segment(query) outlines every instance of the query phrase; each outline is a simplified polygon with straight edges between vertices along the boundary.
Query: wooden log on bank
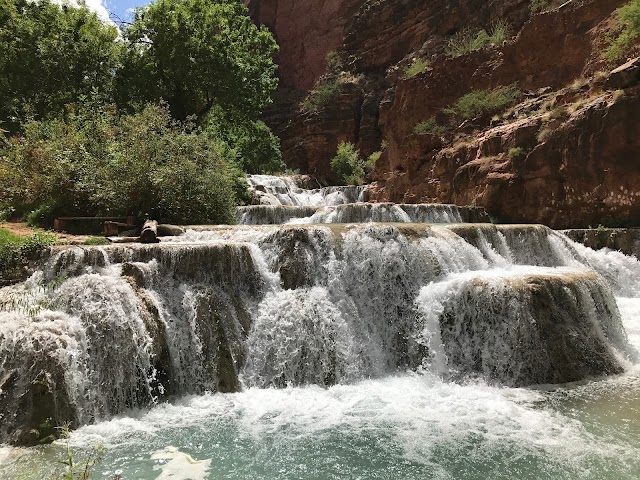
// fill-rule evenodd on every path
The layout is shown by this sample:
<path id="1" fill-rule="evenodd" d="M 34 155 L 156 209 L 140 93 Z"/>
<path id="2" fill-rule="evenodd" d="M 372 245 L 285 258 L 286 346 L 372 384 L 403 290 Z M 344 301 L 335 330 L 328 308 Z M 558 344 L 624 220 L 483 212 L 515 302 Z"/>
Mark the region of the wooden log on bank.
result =
<path id="1" fill-rule="evenodd" d="M 141 243 L 159 243 L 157 228 L 158 230 L 158 222 L 154 220 L 146 220 L 142 227 L 139 239 Z"/>
<path id="2" fill-rule="evenodd" d="M 179 236 L 185 234 L 185 228 L 176 225 L 164 224 L 159 224 L 155 221 L 147 220 L 141 228 L 118 232 L 116 237 L 114 233 L 116 229 L 126 228 L 127 224 L 111 224 L 108 229 L 105 224 L 105 228 L 111 235 L 107 234 L 106 237 L 111 243 L 157 243 L 161 241 L 159 237 L 172 236 Z"/>

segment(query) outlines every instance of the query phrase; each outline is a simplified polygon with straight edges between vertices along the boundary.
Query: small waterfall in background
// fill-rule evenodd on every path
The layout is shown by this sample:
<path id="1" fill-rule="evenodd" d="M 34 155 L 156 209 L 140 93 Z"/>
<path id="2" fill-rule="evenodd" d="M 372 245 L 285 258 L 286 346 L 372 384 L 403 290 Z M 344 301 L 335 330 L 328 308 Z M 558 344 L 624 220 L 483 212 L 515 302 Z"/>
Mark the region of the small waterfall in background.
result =
<path id="1" fill-rule="evenodd" d="M 77 435 L 120 435 L 127 421 L 140 440 L 153 431 L 167 431 L 178 442 L 182 428 L 201 439 L 208 456 L 220 455 L 218 469 L 247 472 L 223 478 L 247 478 L 255 474 L 213 447 L 228 444 L 278 470 L 277 460 L 262 458 L 251 437 L 290 446 L 289 437 L 307 439 L 291 450 L 306 458 L 319 448 L 311 438 L 321 436 L 327 458 L 336 455 L 342 438 L 362 438 L 367 465 L 355 461 L 353 474 L 371 478 L 376 471 L 398 478 L 435 475 L 453 461 L 453 444 L 474 445 L 499 459 L 520 454 L 536 459 L 525 468 L 517 465 L 507 473 L 528 472 L 541 479 L 547 469 L 569 475 L 576 472 L 547 445 L 580 439 L 585 452 L 598 456 L 592 436 L 578 428 L 577 419 L 535 409 L 543 394 L 517 387 L 562 384 L 600 378 L 623 378 L 636 369 L 640 332 L 633 320 L 640 310 L 640 261 L 613 251 L 593 251 L 542 225 L 494 225 L 482 208 L 447 205 L 364 204 L 365 187 L 300 188 L 289 178 L 250 176 L 249 180 L 256 205 L 238 208 L 238 226 L 191 226 L 183 236 L 164 239 L 161 244 L 54 248 L 28 282 L 0 289 L 0 299 L 7 307 L 0 312 L 0 442 L 35 444 L 42 425 L 71 421 L 74 427 L 86 425 Z M 395 476 L 376 464 L 377 444 L 401 446 L 407 467 Z M 334 478 L 309 459 L 308 470 L 266 475 L 257 478 Z M 640 449 L 640 444 L 628 450 L 602 454 L 632 458 Z M 498 425 L 501 433 L 491 441 L 483 422 Z M 385 429 L 380 416 L 389 421 L 406 441 Z M 590 464 L 593 472 L 607 471 L 610 463 Z M 490 478 L 481 467 L 467 478 Z M 132 459 L 121 467 L 133 471 L 140 460 Z M 166 457 L 165 445 L 149 440 Z M 460 428 L 475 438 L 461 438 Z M 11 462 L 21 463 L 16 449 Z M 101 425 L 119 431 L 106 434 Z M 459 422 L 448 426 L 447 416 Z"/>

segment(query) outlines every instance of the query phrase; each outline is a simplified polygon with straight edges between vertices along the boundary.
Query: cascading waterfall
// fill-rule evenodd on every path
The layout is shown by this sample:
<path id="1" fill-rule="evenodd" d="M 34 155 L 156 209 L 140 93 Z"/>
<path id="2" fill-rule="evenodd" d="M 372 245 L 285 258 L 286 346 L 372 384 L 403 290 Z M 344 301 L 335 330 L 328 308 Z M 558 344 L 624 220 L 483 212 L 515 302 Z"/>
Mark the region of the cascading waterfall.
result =
<path id="1" fill-rule="evenodd" d="M 117 414 L 193 394 L 291 387 L 351 385 L 408 371 L 437 376 L 444 382 L 482 382 L 486 385 L 521 386 L 564 383 L 623 372 L 637 361 L 636 344 L 628 340 L 615 296 L 640 297 L 640 261 L 614 252 L 590 250 L 543 226 L 463 223 L 462 211 L 446 206 L 348 204 L 317 208 L 321 198 L 359 199 L 352 190 L 303 191 L 287 180 L 255 175 L 249 181 L 262 192 L 314 211 L 307 224 L 190 228 L 185 235 L 158 244 L 54 248 L 40 270 L 25 283 L 0 289 L 0 301 L 7 305 L 0 313 L 0 441 L 30 445 L 42 438 L 45 424 L 69 421 L 75 426 L 103 421 Z M 487 220 L 483 213 L 471 208 L 470 220 Z M 276 216 L 280 224 L 291 219 Z"/>

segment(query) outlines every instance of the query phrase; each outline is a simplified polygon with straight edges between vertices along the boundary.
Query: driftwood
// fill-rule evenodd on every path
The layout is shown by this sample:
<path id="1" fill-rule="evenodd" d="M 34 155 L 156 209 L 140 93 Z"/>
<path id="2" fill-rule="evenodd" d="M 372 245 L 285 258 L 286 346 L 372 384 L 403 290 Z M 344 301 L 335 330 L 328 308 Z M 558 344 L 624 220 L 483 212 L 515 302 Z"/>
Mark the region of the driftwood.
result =
<path id="1" fill-rule="evenodd" d="M 159 237 L 172 236 L 179 236 L 185 233 L 184 228 L 175 225 L 165 224 L 159 224 L 155 221 L 147 220 L 141 228 L 120 231 L 116 237 L 114 232 L 106 238 L 113 243 L 156 243 L 160 242 Z M 112 226 L 110 231 L 112 232 L 116 229 L 121 229 L 125 228 L 126 224 L 118 224 Z M 128 225 L 129 228 L 133 226 Z"/>
<path id="2" fill-rule="evenodd" d="M 113 236 L 117 236 L 127 231 L 135 230 L 135 225 L 127 223 L 110 221 L 105 221 L 103 229 L 104 235 L 107 237 Z"/>
<path id="3" fill-rule="evenodd" d="M 163 224 L 158 224 L 157 229 L 157 235 L 161 237 L 166 236 L 180 236 L 185 233 L 185 229 L 177 225 Z"/>
<path id="4" fill-rule="evenodd" d="M 158 234 L 158 222 L 154 220 L 146 220 L 142 227 L 139 239 L 140 243 L 159 243 Z"/>

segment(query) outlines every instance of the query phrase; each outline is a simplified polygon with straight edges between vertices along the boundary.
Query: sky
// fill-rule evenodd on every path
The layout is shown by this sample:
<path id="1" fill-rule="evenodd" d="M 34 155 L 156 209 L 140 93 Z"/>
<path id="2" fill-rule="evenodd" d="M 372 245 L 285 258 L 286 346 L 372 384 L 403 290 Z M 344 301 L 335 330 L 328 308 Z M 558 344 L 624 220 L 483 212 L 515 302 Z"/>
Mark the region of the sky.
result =
<path id="1" fill-rule="evenodd" d="M 147 5 L 151 0 L 84 0 L 88 3 L 97 4 L 104 10 L 108 11 L 116 15 L 121 19 L 126 21 L 131 19 L 133 10 L 137 7 Z"/>
<path id="2" fill-rule="evenodd" d="M 115 23 L 119 23 L 117 19 L 125 21 L 131 20 L 133 17 L 133 11 L 136 7 L 143 6 L 151 2 L 149 0 L 85 0 L 87 7 L 98 14 L 99 17 L 104 20 L 110 20 L 109 13 L 115 14 L 118 18 L 110 17 Z M 70 3 L 77 3 L 77 0 L 67 0 Z M 58 0 L 61 3 L 66 0 Z"/>

